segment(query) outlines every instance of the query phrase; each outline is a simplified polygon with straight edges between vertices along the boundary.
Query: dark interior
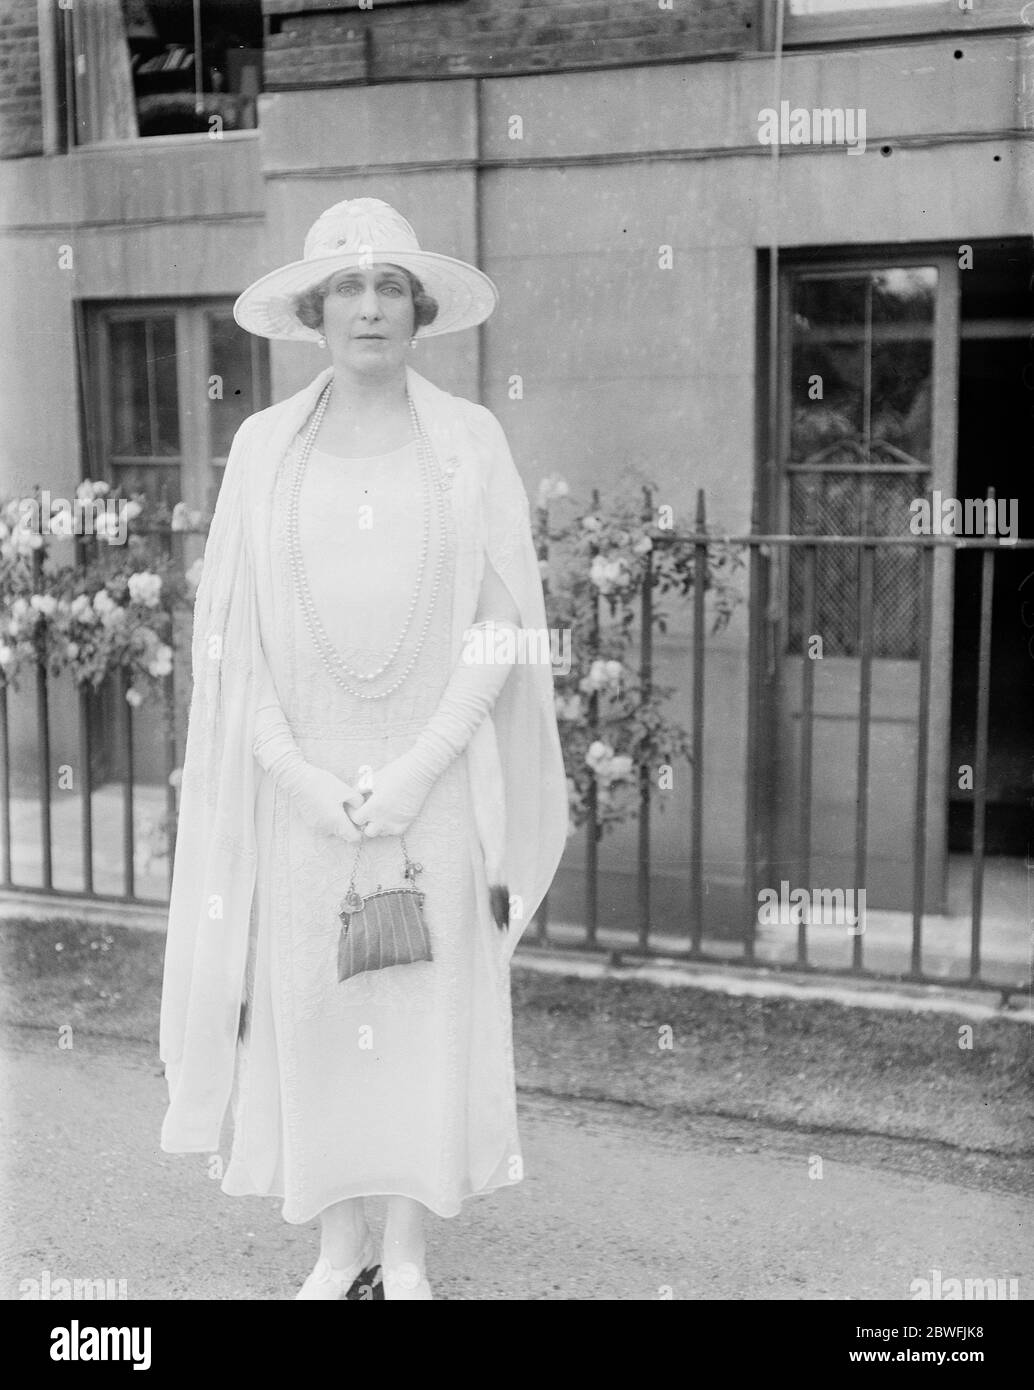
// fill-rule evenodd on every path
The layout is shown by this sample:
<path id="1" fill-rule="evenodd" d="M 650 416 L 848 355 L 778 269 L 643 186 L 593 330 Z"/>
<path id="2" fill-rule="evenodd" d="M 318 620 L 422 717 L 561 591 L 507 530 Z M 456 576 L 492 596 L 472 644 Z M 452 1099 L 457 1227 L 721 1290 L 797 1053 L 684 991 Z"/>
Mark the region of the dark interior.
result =
<path id="1" fill-rule="evenodd" d="M 983 497 L 990 486 L 999 498 L 1012 498 L 1021 538 L 1034 538 L 1034 470 L 1032 452 L 1034 433 L 1034 252 L 1028 247 L 976 251 L 974 269 L 960 271 L 962 331 L 958 420 L 958 498 Z M 1034 817 L 1034 551 L 996 548 L 992 626 L 986 849 L 989 854 L 1026 855 L 1032 849 Z M 973 847 L 973 792 L 958 789 L 959 765 L 974 764 L 977 707 L 981 552 L 965 550 L 956 556 L 954 606 L 949 849 L 964 853 Z"/>
<path id="2" fill-rule="evenodd" d="M 255 97 L 261 89 L 263 28 L 260 0 L 203 0 L 200 11 L 200 35 L 196 32 L 193 0 L 122 0 L 136 100 L 139 131 L 142 136 L 207 131 L 211 115 L 218 115 L 225 129 L 253 128 L 255 124 Z M 202 94 L 200 109 L 195 93 L 195 63 L 199 63 Z"/>

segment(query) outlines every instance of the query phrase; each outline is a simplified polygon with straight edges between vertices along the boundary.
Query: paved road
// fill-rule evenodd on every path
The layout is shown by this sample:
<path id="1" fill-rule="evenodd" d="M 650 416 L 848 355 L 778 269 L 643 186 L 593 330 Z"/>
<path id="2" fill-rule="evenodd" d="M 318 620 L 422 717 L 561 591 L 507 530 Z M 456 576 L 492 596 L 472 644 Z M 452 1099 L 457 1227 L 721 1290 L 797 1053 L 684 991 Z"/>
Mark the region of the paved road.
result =
<path id="1" fill-rule="evenodd" d="M 678 1118 L 631 1107 L 524 1096 L 520 1107 L 528 1178 L 518 1187 L 468 1202 L 460 1217 L 434 1223 L 429 1266 L 438 1296 L 449 1299 L 555 1300 L 830 1299 L 906 1298 L 915 1278 L 1018 1278 L 1021 1300 L 1034 1291 L 1030 1199 L 969 1171 L 941 1152 L 934 1177 L 913 1145 L 913 1172 L 853 1139 L 793 1135 L 748 1124 Z M 207 1157 L 163 1155 L 156 1147 L 166 1088 L 152 1047 L 78 1034 L 73 1051 L 59 1050 L 52 1032 L 9 1028 L 3 1038 L 6 1233 L 0 1296 L 16 1299 L 25 1278 L 125 1279 L 130 1299 L 290 1299 L 315 1258 L 315 1228 L 284 1224 L 275 1199 L 227 1198 L 209 1176 Z M 808 1177 L 815 1157 L 822 1159 L 822 1178 Z"/>

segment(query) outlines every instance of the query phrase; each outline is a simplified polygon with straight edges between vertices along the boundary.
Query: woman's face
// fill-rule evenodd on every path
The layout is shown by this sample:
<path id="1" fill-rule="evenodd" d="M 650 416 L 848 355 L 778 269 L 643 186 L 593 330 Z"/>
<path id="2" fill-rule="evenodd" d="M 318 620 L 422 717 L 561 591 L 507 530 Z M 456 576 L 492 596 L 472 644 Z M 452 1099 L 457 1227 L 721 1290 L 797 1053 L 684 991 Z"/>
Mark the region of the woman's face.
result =
<path id="1" fill-rule="evenodd" d="M 332 279 L 323 306 L 323 331 L 335 363 L 359 374 L 378 375 L 398 369 L 405 361 L 407 346 L 413 334 L 415 311 L 410 284 L 402 270 L 388 263 L 342 271 Z"/>

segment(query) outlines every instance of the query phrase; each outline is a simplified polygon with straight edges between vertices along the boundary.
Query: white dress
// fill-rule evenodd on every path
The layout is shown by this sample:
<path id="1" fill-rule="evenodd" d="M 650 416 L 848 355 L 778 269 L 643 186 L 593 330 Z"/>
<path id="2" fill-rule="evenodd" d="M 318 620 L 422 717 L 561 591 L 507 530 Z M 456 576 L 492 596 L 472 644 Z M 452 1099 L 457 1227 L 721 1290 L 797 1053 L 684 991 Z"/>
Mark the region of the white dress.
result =
<path id="1" fill-rule="evenodd" d="M 257 808 L 259 863 L 247 977 L 247 1027 L 238 1051 L 232 1152 L 222 1185 L 226 1193 L 282 1195 L 284 1219 L 303 1224 L 335 1201 L 364 1195 L 397 1194 L 413 1197 L 441 1216 L 455 1215 L 465 1197 L 520 1180 L 522 1167 L 516 1119 L 509 981 L 491 911 L 463 753 L 435 783 L 405 839 L 417 863 L 434 960 L 337 980 L 338 910 L 357 854 L 354 844 L 312 830 L 297 816 L 289 798 L 262 775 Z M 301 446 L 298 438 L 278 469 L 270 536 L 277 593 L 274 614 L 260 614 L 262 638 L 284 712 L 303 756 L 354 785 L 365 765 L 375 770 L 408 748 L 434 712 L 453 668 L 450 645 L 455 534 L 446 496 L 444 535 L 435 496 L 425 499 L 415 442 L 383 456 L 346 459 L 312 450 L 299 500 L 298 535 L 313 605 L 331 644 L 354 671 L 379 668 L 402 630 L 417 580 L 426 504 L 432 508 L 429 545 L 421 594 L 399 656 L 368 689 L 385 689 L 407 666 L 427 617 L 437 561 L 442 560 L 440 579 L 420 654 L 402 685 L 384 699 L 364 700 L 343 690 L 329 673 L 307 628 L 290 569 L 287 541 L 288 494 Z M 404 884 L 400 838 L 377 837 L 364 843 L 357 884 L 359 891 Z"/>

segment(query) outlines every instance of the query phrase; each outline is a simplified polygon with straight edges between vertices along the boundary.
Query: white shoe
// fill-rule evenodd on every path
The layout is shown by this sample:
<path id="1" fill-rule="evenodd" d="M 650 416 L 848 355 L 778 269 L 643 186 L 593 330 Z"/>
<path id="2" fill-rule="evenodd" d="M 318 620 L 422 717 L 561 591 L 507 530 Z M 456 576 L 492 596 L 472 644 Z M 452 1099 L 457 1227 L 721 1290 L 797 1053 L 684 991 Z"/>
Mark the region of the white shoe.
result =
<path id="1" fill-rule="evenodd" d="M 342 1269 L 333 1268 L 326 1257 L 321 1257 L 295 1297 L 299 1300 L 337 1300 L 345 1298 L 353 1284 L 364 1271 L 376 1269 L 373 1239 L 368 1232 L 360 1255 L 352 1265 Z"/>
<path id="2" fill-rule="evenodd" d="M 390 1269 L 384 1266 L 383 1273 L 384 1300 L 431 1300 L 433 1296 L 428 1280 L 413 1263 L 404 1263 Z"/>

